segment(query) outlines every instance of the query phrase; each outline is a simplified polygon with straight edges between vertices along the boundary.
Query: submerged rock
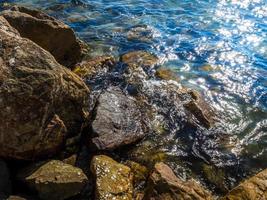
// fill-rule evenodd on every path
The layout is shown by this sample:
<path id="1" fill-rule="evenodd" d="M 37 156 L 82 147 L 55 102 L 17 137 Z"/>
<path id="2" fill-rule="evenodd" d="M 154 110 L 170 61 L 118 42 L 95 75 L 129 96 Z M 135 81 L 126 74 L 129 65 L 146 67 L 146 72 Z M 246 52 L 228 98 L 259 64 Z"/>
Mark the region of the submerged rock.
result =
<path id="1" fill-rule="evenodd" d="M 36 191 L 41 199 L 48 200 L 62 200 L 79 194 L 86 184 L 88 180 L 86 176 L 81 169 L 72 166 L 56 160 L 52 160 L 44 164 L 42 164 L 31 166 L 25 169 L 18 175 L 19 179 L 26 183 L 30 188 Z"/>
<path id="2" fill-rule="evenodd" d="M 198 200 L 209 200 L 213 199 L 210 193 L 204 189 L 201 185 L 194 181 L 195 180 L 184 181 L 175 176 L 173 172 L 166 164 L 162 163 L 157 163 L 155 166 L 154 172 L 151 174 L 150 179 L 148 185 L 148 190 L 145 196 L 145 199 L 162 200 Z"/>
<path id="3" fill-rule="evenodd" d="M 18 30 L 22 37 L 25 37 L 31 40 L 43 48 L 51 53 L 56 59 L 59 63 L 65 66 L 71 67 L 82 59 L 83 55 L 85 49 L 81 41 L 77 39 L 73 31 L 70 27 L 65 24 L 46 14 L 40 11 L 30 9 L 23 7 L 14 6 L 9 10 L 3 11 L 1 14 L 14 28 Z"/>
<path id="4" fill-rule="evenodd" d="M 129 96 L 127 96 L 117 87 L 109 87 L 104 93 L 100 95 L 97 105 L 95 113 L 95 118 L 92 123 L 92 131 L 95 136 L 92 140 L 92 142 L 97 148 L 101 150 L 105 150 L 114 149 L 123 145 L 129 144 L 137 141 L 145 136 L 145 133 L 143 129 L 142 118 L 141 112 L 140 112 L 135 100 Z"/>
<path id="5" fill-rule="evenodd" d="M 239 184 L 238 186 L 233 189 L 224 197 L 219 200 L 266 200 L 267 198 L 267 169 L 265 169 L 265 170 Z"/>
<path id="6" fill-rule="evenodd" d="M 109 56 L 99 56 L 101 57 L 97 57 L 88 61 L 85 61 L 76 66 L 73 71 L 75 73 L 81 77 L 87 79 L 89 79 L 93 77 L 94 76 L 107 73 L 109 71 L 113 68 L 115 64 L 115 60 L 113 57 Z"/>
<path id="7" fill-rule="evenodd" d="M 127 53 L 123 55 L 122 54 L 121 61 L 126 64 L 131 68 L 141 67 L 145 69 L 147 68 L 151 68 L 152 67 L 158 63 L 158 59 L 155 55 L 148 53 L 150 52 L 142 51 L 135 51 Z"/>
<path id="8" fill-rule="evenodd" d="M 95 176 L 96 180 L 96 199 L 99 200 L 111 199 L 118 200 L 133 200 L 133 176 L 129 167 L 123 165 L 104 155 L 94 157 L 91 163 L 91 168 L 92 172 Z"/>
<path id="9" fill-rule="evenodd" d="M 6 162 L 0 159 L 0 199 L 3 199 L 10 195 L 11 191 L 11 183 L 9 170 L 6 163 L 4 163 Z"/>
<path id="10" fill-rule="evenodd" d="M 144 42 L 151 42 L 153 38 L 153 31 L 149 26 L 145 25 L 141 26 L 137 26 L 130 29 L 127 33 L 127 39 L 130 40 L 138 40 Z"/>
<path id="11" fill-rule="evenodd" d="M 164 80 L 171 80 L 179 82 L 179 79 L 177 75 L 170 69 L 161 67 L 162 68 L 157 69 L 156 74 L 155 73 L 156 77 L 160 78 Z"/>
<path id="12" fill-rule="evenodd" d="M 4 18 L 0 16 L 0 73 L 0 118 L 3 119 L 0 123 L 0 156 L 19 159 L 33 159 L 39 156 L 54 154 L 64 144 L 64 140 L 67 136 L 66 132 L 78 134 L 83 123 L 87 116 L 89 89 L 80 78 L 69 70 L 57 63 L 52 55 L 28 39 L 20 37 L 19 33 L 13 28 L 8 23 Z"/>

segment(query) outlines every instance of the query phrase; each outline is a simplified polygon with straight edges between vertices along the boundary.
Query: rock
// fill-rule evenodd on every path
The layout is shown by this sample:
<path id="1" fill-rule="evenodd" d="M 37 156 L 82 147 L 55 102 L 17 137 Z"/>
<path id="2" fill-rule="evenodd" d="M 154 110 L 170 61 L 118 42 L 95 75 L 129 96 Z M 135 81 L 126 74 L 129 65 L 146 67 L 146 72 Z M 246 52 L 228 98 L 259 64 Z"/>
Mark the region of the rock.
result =
<path id="1" fill-rule="evenodd" d="M 68 164 L 74 166 L 75 166 L 77 160 L 77 156 L 78 155 L 74 154 L 68 157 L 61 161 L 64 162 L 66 164 Z"/>
<path id="2" fill-rule="evenodd" d="M 185 108 L 191 112 L 199 121 L 203 126 L 207 128 L 211 128 L 214 125 L 215 121 L 215 117 L 214 113 L 211 108 L 203 99 L 200 94 L 195 91 L 191 90 L 185 90 L 185 93 L 187 93 L 192 96 L 192 100 L 185 104 Z"/>
<path id="3" fill-rule="evenodd" d="M 0 199 L 10 195 L 11 191 L 11 186 L 10 175 L 9 170 L 5 162 L 6 161 L 4 161 L 0 159 Z"/>
<path id="4" fill-rule="evenodd" d="M 141 184 L 139 183 L 145 182 L 148 176 L 148 172 L 149 172 L 147 168 L 144 166 L 140 164 L 133 161 L 128 160 L 128 161 L 125 162 L 125 166 L 126 164 L 131 170 L 133 174 L 133 181 L 135 186 L 137 186 Z"/>
<path id="5" fill-rule="evenodd" d="M 267 198 L 267 168 L 256 175 L 248 179 L 241 183 L 236 187 L 229 192 L 226 196 L 220 199 L 221 200 L 266 200 Z"/>
<path id="6" fill-rule="evenodd" d="M 63 66 L 71 67 L 75 64 L 81 61 L 84 53 L 83 43 L 77 39 L 72 29 L 68 26 L 52 17 L 49 16 L 41 11 L 33 10 L 23 7 L 14 6 L 9 10 L 3 11 L 1 14 L 14 28 L 18 30 L 22 37 L 25 37 L 31 40 L 52 54 L 60 64 L 65 65 Z"/>
<path id="7" fill-rule="evenodd" d="M 137 26 L 130 29 L 127 33 L 127 39 L 130 40 L 138 40 L 142 42 L 151 42 L 153 38 L 153 29 L 146 25 L 141 25 L 143 26 Z"/>
<path id="8" fill-rule="evenodd" d="M 85 186 L 88 180 L 86 176 L 81 169 L 72 166 L 56 160 L 51 160 L 49 162 L 31 166 L 23 170 L 19 173 L 18 178 L 26 184 L 30 188 L 36 191 L 41 199 L 50 200 L 62 200 L 76 195 L 80 193 Z"/>
<path id="9" fill-rule="evenodd" d="M 64 139 L 68 136 L 66 132 L 74 134 L 79 133 L 84 122 L 88 115 L 87 111 L 88 107 L 88 97 L 89 89 L 80 78 L 69 70 L 57 63 L 52 55 L 28 39 L 20 37 L 19 33 L 9 25 L 4 18 L 0 16 L 0 47 L 0 110 L 0 118 L 5 120 L 0 120 L 0 156 L 5 157 L 19 159 L 33 159 L 40 156 L 46 156 L 56 153 L 64 143 Z"/>
<path id="10" fill-rule="evenodd" d="M 158 59 L 155 55 L 148 53 L 150 52 L 140 51 L 135 51 L 127 53 L 123 55 L 122 54 L 121 61 L 129 66 L 129 67 L 134 68 L 139 67 L 137 66 L 144 68 L 150 68 L 157 64 L 158 63 Z"/>
<path id="11" fill-rule="evenodd" d="M 157 69 L 156 73 L 155 75 L 159 78 L 165 80 L 171 80 L 179 82 L 179 79 L 177 75 L 170 69 L 161 67 L 162 68 Z"/>
<path id="12" fill-rule="evenodd" d="M 101 56 L 92 59 L 88 61 L 85 61 L 81 63 L 74 68 L 73 72 L 80 76 L 80 77 L 88 79 L 92 78 L 94 76 L 107 73 L 109 71 L 113 68 L 115 64 L 115 60 L 113 57 L 109 56 Z"/>
<path id="13" fill-rule="evenodd" d="M 129 96 L 127 96 L 117 87 L 110 87 L 102 94 L 101 94 L 98 100 L 98 105 L 95 112 L 95 118 L 92 123 L 92 131 L 95 136 L 92 140 L 92 142 L 98 149 L 103 150 L 107 150 L 114 149 L 121 146 L 135 142 L 145 136 L 145 132 L 143 131 L 142 116 L 136 103 L 134 99 Z"/>
<path id="14" fill-rule="evenodd" d="M 193 180 L 185 181 L 182 180 L 175 176 L 173 172 L 166 164 L 162 163 L 157 163 L 155 166 L 154 172 L 151 174 L 150 179 L 148 185 L 148 190 L 145 196 L 145 199 L 166 200 L 192 200 L 209 200 L 213 199 L 210 193 L 206 191 L 203 187 Z"/>
<path id="15" fill-rule="evenodd" d="M 28 200 L 26 198 L 19 196 L 12 196 L 14 195 L 10 196 L 9 197 L 7 200 Z"/>
<path id="16" fill-rule="evenodd" d="M 133 177 L 130 168 L 117 162 L 110 158 L 104 155 L 95 156 L 92 160 L 91 165 L 91 169 L 96 179 L 96 199 L 99 200 L 105 199 L 124 200 L 132 200 L 133 194 L 133 188 L 132 181 Z"/>

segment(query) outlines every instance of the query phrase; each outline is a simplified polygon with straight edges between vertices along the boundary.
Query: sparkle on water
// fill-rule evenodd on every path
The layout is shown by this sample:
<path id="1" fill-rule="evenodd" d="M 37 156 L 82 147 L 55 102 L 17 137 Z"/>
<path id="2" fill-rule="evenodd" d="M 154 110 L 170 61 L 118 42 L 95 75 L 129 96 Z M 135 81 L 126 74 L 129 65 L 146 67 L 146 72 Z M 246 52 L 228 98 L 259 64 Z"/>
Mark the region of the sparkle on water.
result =
<path id="1" fill-rule="evenodd" d="M 107 54 L 117 55 L 134 50 L 148 50 L 159 56 L 162 64 L 176 71 L 182 83 L 187 86 L 197 89 L 203 93 L 207 101 L 215 107 L 219 113 L 222 120 L 221 125 L 225 127 L 228 133 L 232 136 L 231 140 L 234 146 L 232 150 L 237 156 L 243 154 L 243 161 L 251 171 L 257 171 L 267 167 L 267 4 L 266 0 L 183 0 L 179 1 L 171 0 L 119 0 L 115 1 L 109 0 L 14 0 L 6 1 L 2 3 L 14 3 L 42 9 L 48 13 L 61 19 L 70 25 L 78 33 L 80 37 L 89 42 L 94 48 L 92 55 Z M 134 36 L 134 30 L 139 33 L 140 38 Z"/>

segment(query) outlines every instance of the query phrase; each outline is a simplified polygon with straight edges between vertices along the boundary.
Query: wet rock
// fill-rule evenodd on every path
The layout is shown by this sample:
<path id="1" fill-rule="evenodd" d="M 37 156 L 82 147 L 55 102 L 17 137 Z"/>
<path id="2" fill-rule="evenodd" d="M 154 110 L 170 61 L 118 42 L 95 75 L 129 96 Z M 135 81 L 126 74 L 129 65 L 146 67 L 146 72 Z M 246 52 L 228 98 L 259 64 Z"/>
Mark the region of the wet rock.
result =
<path id="1" fill-rule="evenodd" d="M 166 200 L 166 199 L 175 200 L 179 199 L 184 200 L 182 199 L 191 200 L 189 199 L 196 200 L 211 200 L 212 198 L 211 194 L 204 189 L 203 187 L 193 180 L 185 181 L 182 180 L 175 176 L 173 172 L 166 164 L 162 163 L 157 163 L 155 166 L 154 172 L 151 174 L 150 179 L 148 185 L 148 190 L 145 196 L 145 199 L 149 199 Z"/>
<path id="2" fill-rule="evenodd" d="M 89 79 L 97 75 L 104 74 L 111 70 L 114 66 L 116 62 L 114 58 L 110 56 L 100 56 L 87 61 L 85 61 L 76 66 L 73 71 L 75 73 L 81 77 L 84 78 Z"/>
<path id="3" fill-rule="evenodd" d="M 148 170 L 146 167 L 140 164 L 133 161 L 128 160 L 128 161 L 125 162 L 125 166 L 126 164 L 131 170 L 133 174 L 133 181 L 135 186 L 141 185 L 139 184 L 143 182 L 147 179 L 149 171 Z"/>
<path id="4" fill-rule="evenodd" d="M 151 42 L 153 38 L 153 31 L 149 26 L 145 25 L 141 26 L 137 26 L 130 29 L 127 33 L 127 39 L 130 40 L 137 40 L 143 42 Z"/>
<path id="5" fill-rule="evenodd" d="M 31 40 L 52 54 L 60 64 L 70 67 L 79 62 L 82 58 L 85 50 L 83 43 L 77 39 L 73 31 L 70 27 L 54 18 L 47 15 L 41 11 L 33 10 L 23 7 L 14 6 L 9 10 L 3 11 L 1 14 L 14 28 L 18 30 L 22 37 L 25 37 Z"/>
<path id="6" fill-rule="evenodd" d="M 155 73 L 156 77 L 157 77 L 164 80 L 171 80 L 179 82 L 179 79 L 177 75 L 170 69 L 161 67 L 162 68 L 157 69 L 156 74 Z"/>
<path id="7" fill-rule="evenodd" d="M 87 180 L 88 181 L 86 176 L 81 169 L 72 166 L 56 160 L 53 160 L 46 163 L 39 164 L 31 166 L 23 170 L 19 173 L 18 178 L 25 183 L 32 189 L 36 191 L 41 199 L 54 200 L 62 200 L 79 194 L 86 184 Z"/>
<path id="8" fill-rule="evenodd" d="M 6 120 L 1 120 L 0 125 L 0 156 L 19 159 L 33 159 L 39 156 L 45 156 L 56 153 L 64 143 L 64 140 L 67 136 L 66 132 L 75 134 L 79 133 L 84 122 L 87 117 L 88 101 L 88 95 L 89 89 L 78 76 L 56 62 L 52 55 L 28 39 L 20 37 L 19 33 L 13 28 L 8 23 L 4 18 L 0 16 L 0 44 L 2 48 L 0 50 L 0 87 L 0 118 Z"/>
<path id="9" fill-rule="evenodd" d="M 145 132 L 143 131 L 142 116 L 137 105 L 135 100 L 129 96 L 127 96 L 117 87 L 109 87 L 104 93 L 100 95 L 95 113 L 95 118 L 92 123 L 92 131 L 95 136 L 92 140 L 92 142 L 97 148 L 101 150 L 105 150 L 114 149 L 121 146 L 135 142 L 145 136 Z"/>
<path id="10" fill-rule="evenodd" d="M 133 188 L 132 181 L 133 177 L 130 168 L 117 162 L 112 159 L 108 157 L 103 155 L 99 155 L 94 157 L 91 163 L 91 169 L 96 179 L 96 199 L 102 200 L 106 199 L 125 200 L 132 200 L 133 194 Z"/>
<path id="11" fill-rule="evenodd" d="M 11 183 L 9 170 L 5 162 L 6 161 L 4 161 L 0 159 L 0 199 L 3 198 L 8 197 L 11 192 Z"/>
<path id="12" fill-rule="evenodd" d="M 214 125 L 215 121 L 215 117 L 214 113 L 211 108 L 203 99 L 200 94 L 195 91 L 191 90 L 192 91 L 188 90 L 184 92 L 188 93 L 192 98 L 192 100 L 186 103 L 185 106 L 199 121 L 203 126 L 207 128 L 211 128 Z"/>
<path id="13" fill-rule="evenodd" d="M 267 199 L 267 169 L 265 169 L 265 170 L 239 184 L 238 186 L 233 189 L 224 197 L 219 200 L 263 200 Z"/>
<path id="14" fill-rule="evenodd" d="M 75 166 L 77 159 L 77 155 L 75 154 L 73 155 L 72 155 L 66 158 L 61 162 L 65 162 L 63 163 L 68 164 L 74 166 Z"/>
<path id="15" fill-rule="evenodd" d="M 126 64 L 131 68 L 141 67 L 144 68 L 150 68 L 157 64 L 158 62 L 158 58 L 154 55 L 148 52 L 144 51 L 135 51 L 127 53 L 123 55 L 122 54 L 121 61 Z"/>

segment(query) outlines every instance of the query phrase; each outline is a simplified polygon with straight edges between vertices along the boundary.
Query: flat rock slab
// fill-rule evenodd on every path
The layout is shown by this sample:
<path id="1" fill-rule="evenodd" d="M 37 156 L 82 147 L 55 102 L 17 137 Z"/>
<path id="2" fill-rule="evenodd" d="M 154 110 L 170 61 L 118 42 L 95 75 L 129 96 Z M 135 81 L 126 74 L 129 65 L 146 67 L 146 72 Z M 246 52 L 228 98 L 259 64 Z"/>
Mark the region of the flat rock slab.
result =
<path id="1" fill-rule="evenodd" d="M 100 150 L 105 150 L 114 149 L 121 146 L 132 143 L 144 137 L 145 133 L 142 127 L 142 117 L 138 107 L 134 99 L 126 95 L 117 87 L 109 87 L 104 93 L 99 96 L 98 105 L 96 109 L 96 115 L 94 120 L 92 124 L 92 129 L 95 136 L 92 140 L 93 144 Z"/>
<path id="2" fill-rule="evenodd" d="M 95 200 L 106 200 L 110 199 L 119 200 L 133 200 L 133 186 L 132 184 L 133 180 L 133 176 L 129 167 L 126 166 L 117 162 L 111 158 L 107 156 L 103 155 L 98 155 L 100 156 L 96 156 L 92 159 L 91 166 L 91 170 L 94 175 L 96 179 L 96 188 L 95 195 L 96 193 Z"/>
<path id="3" fill-rule="evenodd" d="M 19 175 L 19 179 L 26 183 L 29 187 L 37 191 L 40 198 L 46 200 L 62 200 L 79 194 L 86 184 L 88 180 L 86 176 L 81 169 L 71 166 L 73 165 L 66 164 L 60 161 L 53 160 L 44 164 L 36 165 L 31 166 L 21 171 Z"/>

